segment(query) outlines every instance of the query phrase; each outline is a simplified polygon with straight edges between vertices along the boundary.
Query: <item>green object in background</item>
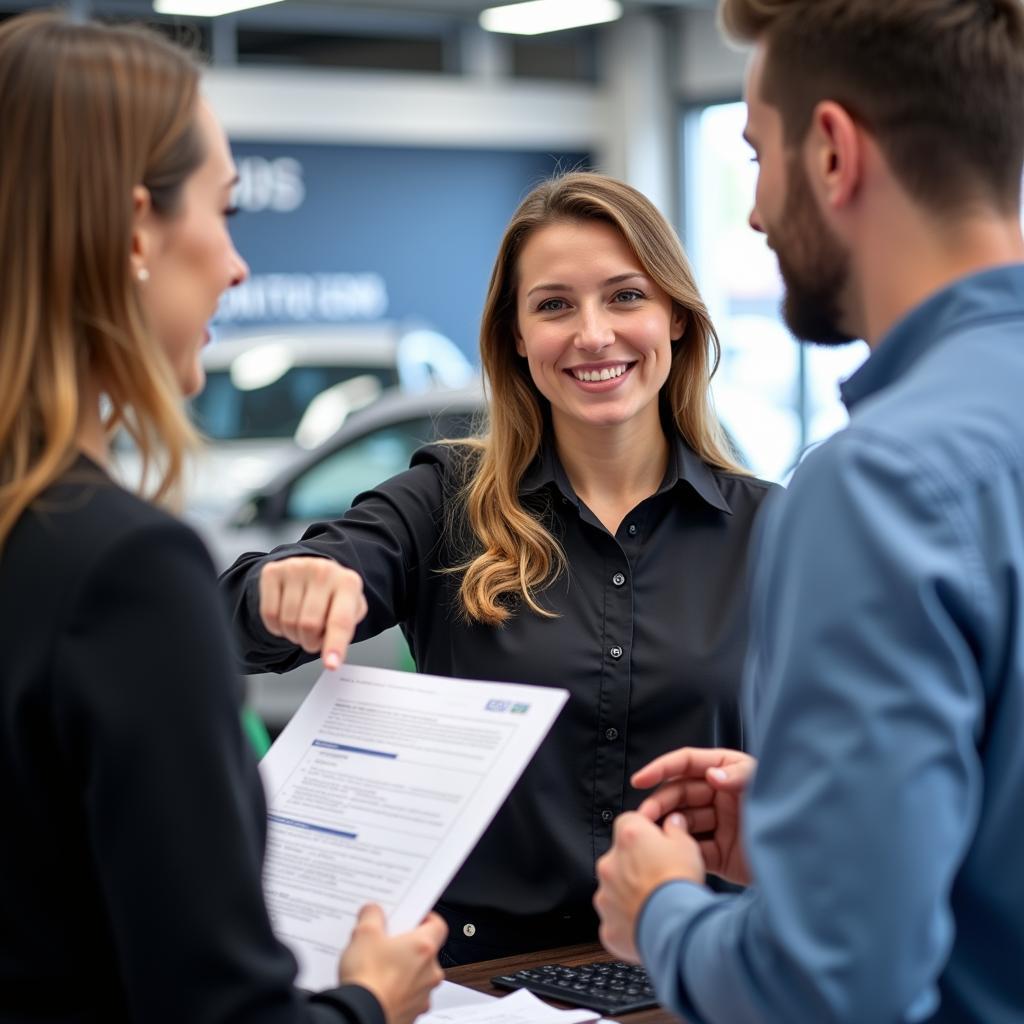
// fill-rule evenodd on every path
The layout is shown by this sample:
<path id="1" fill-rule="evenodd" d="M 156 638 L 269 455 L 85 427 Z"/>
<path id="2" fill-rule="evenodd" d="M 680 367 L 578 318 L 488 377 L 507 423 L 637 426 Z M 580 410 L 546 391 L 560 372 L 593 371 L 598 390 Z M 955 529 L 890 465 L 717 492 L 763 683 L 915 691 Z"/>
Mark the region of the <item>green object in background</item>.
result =
<path id="1" fill-rule="evenodd" d="M 396 668 L 405 671 L 416 672 L 416 666 L 412 655 L 403 636 L 402 638 Z"/>
<path id="2" fill-rule="evenodd" d="M 271 740 L 268 732 L 261 718 L 250 707 L 244 707 L 242 711 L 242 722 L 243 730 L 251 743 L 258 759 L 262 758 L 267 752 L 271 745 Z"/>

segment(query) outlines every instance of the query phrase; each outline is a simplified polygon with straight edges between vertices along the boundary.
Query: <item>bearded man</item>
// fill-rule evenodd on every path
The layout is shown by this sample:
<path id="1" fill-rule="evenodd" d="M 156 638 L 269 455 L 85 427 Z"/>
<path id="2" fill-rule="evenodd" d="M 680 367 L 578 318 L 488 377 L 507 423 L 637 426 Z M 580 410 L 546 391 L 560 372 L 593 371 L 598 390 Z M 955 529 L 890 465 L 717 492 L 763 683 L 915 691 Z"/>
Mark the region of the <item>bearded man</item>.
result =
<path id="1" fill-rule="evenodd" d="M 613 849 L 598 864 L 602 940 L 613 953 L 646 963 L 663 1003 L 695 1022 L 741 1024 L 1021 1023 L 1024 1015 L 1024 252 L 1020 221 L 1020 186 L 1024 156 L 1024 10 L 1019 0 L 721 0 L 721 21 L 731 36 L 753 44 L 746 85 L 747 137 L 761 165 L 751 226 L 767 235 L 786 283 L 785 317 L 796 336 L 827 345 L 864 337 L 873 353 L 842 389 L 851 425 L 804 459 L 786 495 L 765 513 L 753 581 L 751 651 L 743 684 L 756 761 L 735 751 L 686 749 L 667 754 L 634 776 L 635 786 L 659 786 L 637 812 L 617 819 Z M 702 885 L 707 871 L 750 886 L 740 895 L 716 895 Z"/>

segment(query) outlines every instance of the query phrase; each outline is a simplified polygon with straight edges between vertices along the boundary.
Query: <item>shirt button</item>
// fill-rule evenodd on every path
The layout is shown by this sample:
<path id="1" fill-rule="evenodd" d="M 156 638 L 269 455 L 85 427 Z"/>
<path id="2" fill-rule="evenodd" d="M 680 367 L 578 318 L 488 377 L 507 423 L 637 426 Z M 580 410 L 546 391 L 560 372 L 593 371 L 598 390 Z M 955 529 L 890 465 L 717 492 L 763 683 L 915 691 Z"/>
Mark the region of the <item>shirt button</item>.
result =
<path id="1" fill-rule="evenodd" d="M 637 526 L 631 523 L 628 527 L 628 534 L 631 536 L 635 536 L 637 533 Z"/>
<path id="2" fill-rule="evenodd" d="M 471 938 L 476 935 L 476 930 L 475 925 L 471 923 L 468 923 L 463 926 L 462 930 L 465 937 Z"/>
<path id="3" fill-rule="evenodd" d="M 616 645 L 610 648 L 609 653 L 613 659 L 618 659 L 622 657 L 623 651 L 621 647 Z"/>
<path id="4" fill-rule="evenodd" d="M 608 809 L 604 809 L 606 810 L 602 810 L 600 816 L 603 823 L 608 824 L 613 821 L 614 815 L 612 811 Z"/>
<path id="5" fill-rule="evenodd" d="M 605 734 L 605 738 L 609 741 L 615 741 L 618 737 L 619 734 L 617 728 L 611 727 L 606 730 Z"/>
<path id="6" fill-rule="evenodd" d="M 625 582 L 626 578 L 624 574 L 620 572 L 613 574 L 612 580 L 613 584 L 617 587 L 621 587 Z"/>

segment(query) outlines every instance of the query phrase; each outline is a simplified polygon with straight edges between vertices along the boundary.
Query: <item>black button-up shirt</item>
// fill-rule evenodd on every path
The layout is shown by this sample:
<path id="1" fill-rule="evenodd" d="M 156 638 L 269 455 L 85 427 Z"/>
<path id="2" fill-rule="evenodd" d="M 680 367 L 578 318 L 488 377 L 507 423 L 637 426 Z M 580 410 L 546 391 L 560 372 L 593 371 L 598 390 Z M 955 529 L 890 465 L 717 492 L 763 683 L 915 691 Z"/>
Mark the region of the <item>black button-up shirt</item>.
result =
<path id="1" fill-rule="evenodd" d="M 628 785 L 629 775 L 662 752 L 684 745 L 743 747 L 737 692 L 746 645 L 746 561 L 754 517 L 773 484 L 708 468 L 678 436 L 672 436 L 666 476 L 657 492 L 632 509 L 613 536 L 575 494 L 551 444 L 546 447 L 521 481 L 523 505 L 540 510 L 564 549 L 569 569 L 537 598 L 560 617 L 544 619 L 521 607 L 500 629 L 466 621 L 460 610 L 457 576 L 439 571 L 460 561 L 471 542 L 467 524 L 448 527 L 455 488 L 449 448 L 433 445 L 416 452 L 410 469 L 360 496 L 341 520 L 312 526 L 299 543 L 275 549 L 271 556 L 312 555 L 331 557 L 362 575 L 369 610 L 354 639 L 363 640 L 395 624 L 401 625 L 419 670 L 429 674 L 559 686 L 571 692 L 568 704 L 498 815 L 451 884 L 439 907 L 449 920 L 453 955 L 459 962 L 597 936 L 590 902 L 595 884 L 594 863 L 609 847 L 614 816 L 637 806 L 642 796 Z M 265 632 L 258 614 L 258 575 L 265 556 L 243 555 L 221 578 L 231 600 L 239 650 L 248 671 L 287 671 L 312 656 Z"/>

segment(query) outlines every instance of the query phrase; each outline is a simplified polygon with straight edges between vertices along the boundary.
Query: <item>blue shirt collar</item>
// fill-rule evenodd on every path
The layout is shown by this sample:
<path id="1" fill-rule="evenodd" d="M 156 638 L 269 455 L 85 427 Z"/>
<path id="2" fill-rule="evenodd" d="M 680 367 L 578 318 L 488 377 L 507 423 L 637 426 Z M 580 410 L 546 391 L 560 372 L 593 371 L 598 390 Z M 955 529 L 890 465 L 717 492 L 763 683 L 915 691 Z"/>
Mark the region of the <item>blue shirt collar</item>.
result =
<path id="1" fill-rule="evenodd" d="M 901 377 L 929 350 L 958 329 L 977 321 L 1012 312 L 1016 314 L 1024 307 L 1024 264 L 1014 264 L 984 271 L 964 277 L 922 302 L 894 326 L 883 338 L 862 367 L 840 386 L 841 397 L 848 410 Z"/>

